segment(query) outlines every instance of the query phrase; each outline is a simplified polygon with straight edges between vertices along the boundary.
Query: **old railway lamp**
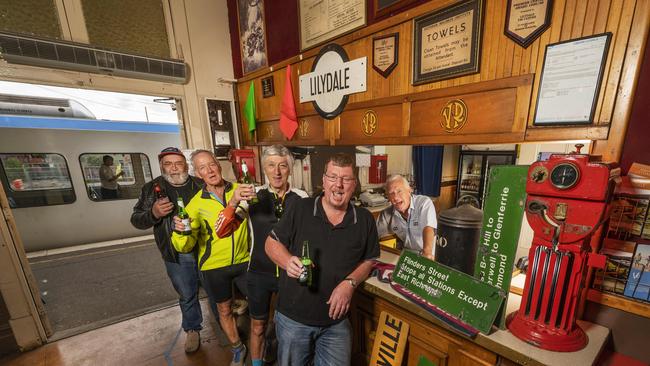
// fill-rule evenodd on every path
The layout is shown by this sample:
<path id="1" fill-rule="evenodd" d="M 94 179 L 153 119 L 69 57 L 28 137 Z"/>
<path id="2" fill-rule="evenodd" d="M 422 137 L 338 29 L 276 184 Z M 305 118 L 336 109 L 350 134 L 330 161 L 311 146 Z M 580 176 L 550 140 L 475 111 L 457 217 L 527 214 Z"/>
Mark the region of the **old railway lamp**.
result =
<path id="1" fill-rule="evenodd" d="M 534 162 L 529 169 L 527 182 L 526 216 L 534 234 L 529 254 L 529 269 L 519 310 L 508 317 L 508 327 L 513 334 L 528 343 L 547 350 L 567 352 L 581 350 L 587 343 L 586 333 L 576 325 L 575 319 L 580 292 L 584 284 L 587 266 L 604 268 L 606 257 L 591 251 L 599 247 L 603 223 L 608 216 L 608 207 L 620 170 L 609 164 L 592 162 L 589 155 L 579 154 L 580 145 L 576 145 L 577 153 L 565 155 L 554 154 L 546 161 Z"/>

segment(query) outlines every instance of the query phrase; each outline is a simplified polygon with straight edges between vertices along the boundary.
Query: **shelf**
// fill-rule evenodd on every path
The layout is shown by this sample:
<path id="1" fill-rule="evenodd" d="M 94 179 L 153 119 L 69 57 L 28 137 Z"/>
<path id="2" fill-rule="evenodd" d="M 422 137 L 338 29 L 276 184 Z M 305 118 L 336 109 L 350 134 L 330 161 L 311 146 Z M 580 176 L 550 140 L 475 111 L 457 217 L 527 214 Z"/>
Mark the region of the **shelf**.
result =
<path id="1" fill-rule="evenodd" d="M 639 301 L 622 296 L 606 293 L 593 289 L 589 289 L 587 295 L 587 300 L 627 312 L 647 318 L 650 318 L 650 303 Z"/>
<path id="2" fill-rule="evenodd" d="M 459 191 L 463 192 L 472 193 L 478 194 L 480 192 L 472 190 L 466 190 L 462 189 Z"/>

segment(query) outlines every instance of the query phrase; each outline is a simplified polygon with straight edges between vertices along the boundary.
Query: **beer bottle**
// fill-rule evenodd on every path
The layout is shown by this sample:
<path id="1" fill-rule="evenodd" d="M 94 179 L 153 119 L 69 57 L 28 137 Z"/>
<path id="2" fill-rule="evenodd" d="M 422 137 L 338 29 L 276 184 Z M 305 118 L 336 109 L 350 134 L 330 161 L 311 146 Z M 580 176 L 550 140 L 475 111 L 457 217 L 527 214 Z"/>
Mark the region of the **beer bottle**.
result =
<path id="1" fill-rule="evenodd" d="M 180 232 L 180 234 L 185 235 L 190 235 L 192 231 L 191 229 L 189 217 L 185 209 L 183 198 L 179 196 L 177 200 L 178 212 L 178 216 L 181 220 L 184 227 L 183 231 Z"/>
<path id="2" fill-rule="evenodd" d="M 308 240 L 303 241 L 301 261 L 303 266 L 302 271 L 298 279 L 299 283 L 308 287 L 311 287 L 312 283 L 312 262 L 310 258 L 309 251 Z"/>
<path id="3" fill-rule="evenodd" d="M 248 168 L 244 160 L 242 160 L 241 163 L 241 168 L 242 172 L 241 179 L 241 183 L 253 185 L 253 189 L 254 187 L 254 181 L 250 175 L 248 169 Z M 255 204 L 259 202 L 259 199 L 255 196 L 249 200 L 249 204 Z"/>
<path id="4" fill-rule="evenodd" d="M 154 188 L 153 186 L 155 196 L 157 200 L 159 199 L 166 198 L 167 196 L 165 192 L 162 188 L 158 183 L 154 183 Z"/>

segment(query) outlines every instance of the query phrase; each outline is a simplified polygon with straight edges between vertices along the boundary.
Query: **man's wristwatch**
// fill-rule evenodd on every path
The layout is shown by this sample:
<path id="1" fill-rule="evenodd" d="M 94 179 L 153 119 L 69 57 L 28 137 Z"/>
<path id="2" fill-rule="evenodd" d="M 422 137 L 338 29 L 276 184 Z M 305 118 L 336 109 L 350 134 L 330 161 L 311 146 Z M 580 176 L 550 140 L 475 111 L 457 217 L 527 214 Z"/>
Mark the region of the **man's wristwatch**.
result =
<path id="1" fill-rule="evenodd" d="M 356 288 L 358 284 L 356 280 L 350 277 L 344 279 L 349 282 L 349 283 L 353 289 L 357 289 Z"/>

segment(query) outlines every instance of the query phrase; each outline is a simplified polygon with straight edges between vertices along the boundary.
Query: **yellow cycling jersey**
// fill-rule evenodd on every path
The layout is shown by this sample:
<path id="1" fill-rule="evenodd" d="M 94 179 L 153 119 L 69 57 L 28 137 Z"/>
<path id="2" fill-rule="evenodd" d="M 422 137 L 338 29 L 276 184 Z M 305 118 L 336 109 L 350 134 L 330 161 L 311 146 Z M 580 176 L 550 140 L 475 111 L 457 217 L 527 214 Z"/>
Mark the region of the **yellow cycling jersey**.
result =
<path id="1" fill-rule="evenodd" d="M 183 235 L 176 232 L 172 232 L 172 243 L 176 250 L 183 253 L 191 252 L 197 243 L 199 244 L 198 263 L 200 270 L 208 270 L 220 268 L 235 264 L 249 262 L 249 235 L 247 217 L 233 234 L 224 238 L 219 238 L 215 232 L 215 224 L 221 211 L 225 209 L 227 204 L 234 194 L 237 185 L 226 181 L 225 194 L 225 200 L 223 204 L 209 193 L 205 187 L 194 196 L 186 206 L 186 210 L 191 220 L 192 235 Z"/>

